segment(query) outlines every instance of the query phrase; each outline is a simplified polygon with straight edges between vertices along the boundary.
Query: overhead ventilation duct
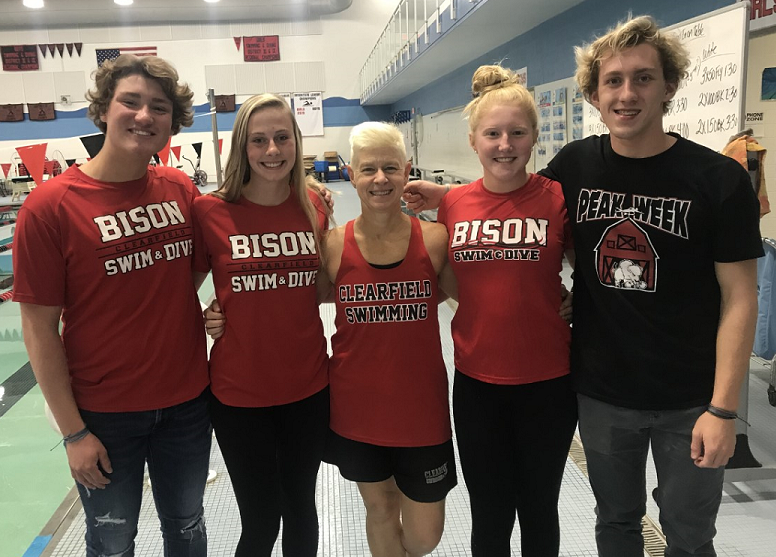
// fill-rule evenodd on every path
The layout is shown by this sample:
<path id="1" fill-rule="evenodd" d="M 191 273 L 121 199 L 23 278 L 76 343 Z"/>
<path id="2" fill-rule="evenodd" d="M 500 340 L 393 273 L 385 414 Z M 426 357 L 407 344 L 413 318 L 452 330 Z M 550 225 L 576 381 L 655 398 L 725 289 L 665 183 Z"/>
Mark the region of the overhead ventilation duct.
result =
<path id="1" fill-rule="evenodd" d="M 328 15 L 341 12 L 348 8 L 352 5 L 352 0 L 308 0 L 308 4 L 312 13 L 318 15 Z"/>
<path id="2" fill-rule="evenodd" d="M 23 7 L 18 0 L 0 0 L 0 29 L 23 29 L 64 26 L 103 26 L 207 22 L 228 22 L 285 21 L 336 14 L 352 6 L 352 0 L 233 0 L 213 4 L 192 0 L 135 0 L 132 6 L 119 6 L 108 0 L 46 0 L 44 9 L 34 10 Z"/>

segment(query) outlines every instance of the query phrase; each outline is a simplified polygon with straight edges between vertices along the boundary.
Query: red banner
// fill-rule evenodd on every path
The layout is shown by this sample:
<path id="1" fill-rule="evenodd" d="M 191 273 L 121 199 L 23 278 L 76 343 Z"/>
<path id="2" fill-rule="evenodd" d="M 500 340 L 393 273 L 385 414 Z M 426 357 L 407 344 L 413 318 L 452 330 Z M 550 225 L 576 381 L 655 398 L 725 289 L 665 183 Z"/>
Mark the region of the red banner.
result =
<path id="1" fill-rule="evenodd" d="M 11 167 L 11 163 L 2 163 L 0 166 L 1 166 L 5 177 L 7 178 Z"/>
<path id="2" fill-rule="evenodd" d="M 37 45 L 14 45 L 10 46 L 0 46 L 0 55 L 2 58 L 3 71 L 23 71 L 38 70 L 39 68 Z"/>
<path id="3" fill-rule="evenodd" d="M 244 61 L 276 61 L 280 60 L 279 43 L 279 35 L 263 36 L 243 37 L 243 45 Z"/>
<path id="4" fill-rule="evenodd" d="M 177 146 L 173 147 L 170 148 L 172 152 L 176 158 L 176 159 L 180 160 L 181 156 L 181 146 Z"/>
<path id="5" fill-rule="evenodd" d="M 239 52 L 240 49 L 241 41 L 241 37 L 233 37 L 236 47 Z"/>

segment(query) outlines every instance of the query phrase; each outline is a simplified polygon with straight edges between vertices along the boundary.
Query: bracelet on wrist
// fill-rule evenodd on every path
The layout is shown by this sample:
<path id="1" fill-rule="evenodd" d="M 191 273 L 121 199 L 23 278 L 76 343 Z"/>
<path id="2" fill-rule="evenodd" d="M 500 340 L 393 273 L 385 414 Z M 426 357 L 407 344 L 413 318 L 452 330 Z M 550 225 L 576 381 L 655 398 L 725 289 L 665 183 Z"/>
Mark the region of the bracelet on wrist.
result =
<path id="1" fill-rule="evenodd" d="M 85 427 L 79 431 L 69 435 L 63 437 L 62 441 L 64 445 L 67 445 L 81 440 L 90 434 L 89 428 Z"/>
<path id="2" fill-rule="evenodd" d="M 709 404 L 706 411 L 712 415 L 718 418 L 725 420 L 734 420 L 739 417 L 737 413 L 733 411 L 726 410 Z"/>

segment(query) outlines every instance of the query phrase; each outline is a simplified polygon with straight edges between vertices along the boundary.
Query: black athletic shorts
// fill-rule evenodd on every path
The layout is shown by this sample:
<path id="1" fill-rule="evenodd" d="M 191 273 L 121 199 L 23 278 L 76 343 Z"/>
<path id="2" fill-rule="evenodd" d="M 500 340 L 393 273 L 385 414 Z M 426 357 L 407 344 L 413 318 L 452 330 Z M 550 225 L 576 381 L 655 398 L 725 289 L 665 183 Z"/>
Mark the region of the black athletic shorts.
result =
<path id="1" fill-rule="evenodd" d="M 414 501 L 429 503 L 443 500 L 449 491 L 457 485 L 457 477 L 453 445 L 452 439 L 441 445 L 417 447 L 388 447 L 359 442 L 342 437 L 330 430 L 327 442 L 326 461 L 339 467 L 341 475 L 346 479 L 356 482 L 378 482 L 386 480 L 393 476 L 398 487 L 405 496 Z"/>

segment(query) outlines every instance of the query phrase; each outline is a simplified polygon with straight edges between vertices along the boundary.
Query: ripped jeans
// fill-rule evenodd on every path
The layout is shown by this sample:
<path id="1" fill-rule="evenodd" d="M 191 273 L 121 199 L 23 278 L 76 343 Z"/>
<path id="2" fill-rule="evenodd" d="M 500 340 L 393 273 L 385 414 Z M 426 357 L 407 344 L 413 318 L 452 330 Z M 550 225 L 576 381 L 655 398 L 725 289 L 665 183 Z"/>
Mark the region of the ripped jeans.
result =
<path id="1" fill-rule="evenodd" d="M 172 407 L 149 411 L 112 413 L 81 411 L 82 418 L 91 432 L 97 436 L 106 448 L 113 470 L 108 476 L 112 482 L 103 490 L 90 490 L 77 483 L 86 518 L 86 557 L 131 557 L 135 555 L 135 543 L 144 485 L 144 469 L 147 460 L 154 501 L 160 521 L 166 557 L 206 557 L 207 541 L 203 511 L 203 496 L 208 472 L 212 432 L 208 411 L 208 390 L 193 400 Z"/>

